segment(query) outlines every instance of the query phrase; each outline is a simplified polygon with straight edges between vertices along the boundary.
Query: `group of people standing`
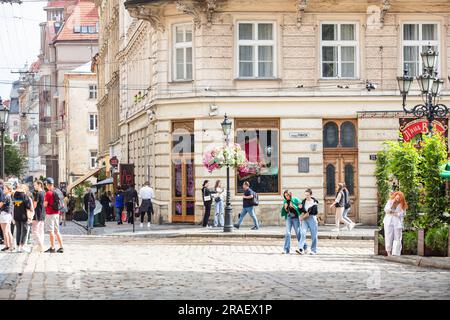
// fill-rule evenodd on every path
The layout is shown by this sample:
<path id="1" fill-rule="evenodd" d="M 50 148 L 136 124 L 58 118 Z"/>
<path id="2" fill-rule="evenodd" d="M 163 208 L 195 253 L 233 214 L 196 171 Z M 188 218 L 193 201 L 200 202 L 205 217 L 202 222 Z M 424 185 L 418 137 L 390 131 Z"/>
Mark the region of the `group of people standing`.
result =
<path id="1" fill-rule="evenodd" d="M 55 188 L 53 178 L 47 178 L 44 182 L 40 181 L 35 181 L 33 187 L 33 192 L 30 192 L 28 185 L 22 184 L 17 185 L 15 191 L 11 185 L 4 184 L 0 180 L 0 224 L 3 236 L 4 248 L 0 251 L 12 251 L 23 252 L 30 239 L 30 234 L 33 234 L 33 243 L 37 251 L 44 252 L 44 232 L 47 231 L 49 235 L 50 247 L 45 252 L 52 253 L 56 252 L 60 253 L 64 253 L 62 237 L 59 231 L 60 221 L 60 216 L 67 208 L 64 202 L 64 197 L 61 191 Z M 55 237 L 59 244 L 59 250 L 55 249 Z M 15 243 L 13 238 L 15 232 Z"/>

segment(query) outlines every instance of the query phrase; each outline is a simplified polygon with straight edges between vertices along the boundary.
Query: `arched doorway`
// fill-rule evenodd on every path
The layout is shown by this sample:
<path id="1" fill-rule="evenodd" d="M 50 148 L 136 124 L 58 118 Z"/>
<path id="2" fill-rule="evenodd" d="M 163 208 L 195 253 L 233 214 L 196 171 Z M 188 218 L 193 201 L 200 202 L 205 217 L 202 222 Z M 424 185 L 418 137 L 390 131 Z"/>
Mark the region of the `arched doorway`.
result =
<path id="1" fill-rule="evenodd" d="M 357 131 L 357 124 L 356 120 L 324 120 L 323 125 L 323 146 L 324 168 L 324 194 L 325 202 L 324 206 L 325 216 L 325 223 L 334 223 L 335 209 L 328 208 L 334 201 L 339 182 L 345 182 L 350 193 L 351 209 L 348 216 L 354 221 L 358 219 L 358 184 L 357 186 L 358 164 Z"/>

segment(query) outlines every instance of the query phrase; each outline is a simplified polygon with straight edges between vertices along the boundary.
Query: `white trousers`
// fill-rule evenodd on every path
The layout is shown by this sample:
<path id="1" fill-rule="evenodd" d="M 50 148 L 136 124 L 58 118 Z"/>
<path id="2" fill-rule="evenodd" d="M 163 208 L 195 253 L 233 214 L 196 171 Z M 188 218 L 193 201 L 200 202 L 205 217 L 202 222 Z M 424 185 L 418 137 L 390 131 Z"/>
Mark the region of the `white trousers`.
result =
<path id="1" fill-rule="evenodd" d="M 386 251 L 392 252 L 393 245 L 394 241 L 398 241 L 400 246 L 400 252 L 401 250 L 402 232 L 402 228 L 396 228 L 391 224 L 387 226 L 385 224 L 385 247 Z"/>

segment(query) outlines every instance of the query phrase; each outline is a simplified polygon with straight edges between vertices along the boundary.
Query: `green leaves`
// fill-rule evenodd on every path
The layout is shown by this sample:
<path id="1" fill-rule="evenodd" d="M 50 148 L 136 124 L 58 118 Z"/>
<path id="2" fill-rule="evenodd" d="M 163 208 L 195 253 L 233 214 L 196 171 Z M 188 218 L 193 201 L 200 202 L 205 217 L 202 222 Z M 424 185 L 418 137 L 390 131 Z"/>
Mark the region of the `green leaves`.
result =
<path id="1" fill-rule="evenodd" d="M 5 173 L 7 177 L 12 175 L 18 177 L 23 173 L 25 166 L 26 162 L 25 158 L 21 155 L 18 147 L 12 145 L 12 141 L 9 137 L 5 136 Z"/>

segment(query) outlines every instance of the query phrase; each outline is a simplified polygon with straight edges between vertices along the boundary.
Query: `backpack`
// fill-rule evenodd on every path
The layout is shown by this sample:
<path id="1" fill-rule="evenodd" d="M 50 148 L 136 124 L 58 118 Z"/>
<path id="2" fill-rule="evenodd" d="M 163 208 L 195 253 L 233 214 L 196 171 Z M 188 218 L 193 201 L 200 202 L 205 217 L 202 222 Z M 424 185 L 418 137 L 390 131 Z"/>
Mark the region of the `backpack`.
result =
<path id="1" fill-rule="evenodd" d="M 252 205 L 254 206 L 258 206 L 259 204 L 259 197 L 257 193 L 253 191 Z"/>
<path id="2" fill-rule="evenodd" d="M 348 191 L 344 191 L 344 207 L 345 209 L 349 209 L 351 206 L 351 204 L 348 198 L 349 193 Z"/>
<path id="3" fill-rule="evenodd" d="M 59 193 L 60 192 L 58 189 L 54 189 L 52 193 L 53 195 L 53 200 L 52 209 L 59 212 L 60 211 L 64 208 L 64 204 L 63 199 Z"/>

